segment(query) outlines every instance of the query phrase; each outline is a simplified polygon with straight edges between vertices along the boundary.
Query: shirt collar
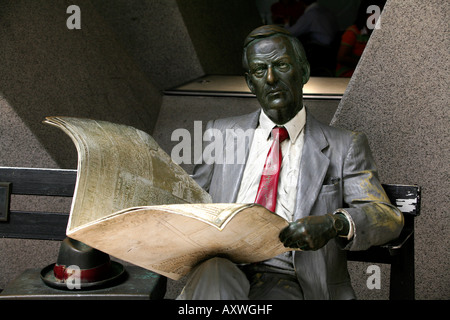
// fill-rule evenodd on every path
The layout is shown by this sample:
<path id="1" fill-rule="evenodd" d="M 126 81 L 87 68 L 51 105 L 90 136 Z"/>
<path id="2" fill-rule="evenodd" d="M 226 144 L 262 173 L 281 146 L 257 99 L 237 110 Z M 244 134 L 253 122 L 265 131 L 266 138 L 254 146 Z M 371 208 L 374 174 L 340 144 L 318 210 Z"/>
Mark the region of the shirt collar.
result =
<path id="1" fill-rule="evenodd" d="M 283 125 L 287 130 L 289 134 L 289 138 L 293 144 L 300 134 L 304 127 L 306 122 L 306 112 L 304 106 L 292 119 Z M 262 129 L 265 136 L 269 139 L 272 129 L 277 125 L 271 121 L 266 114 L 262 111 L 259 119 L 260 129 Z"/>

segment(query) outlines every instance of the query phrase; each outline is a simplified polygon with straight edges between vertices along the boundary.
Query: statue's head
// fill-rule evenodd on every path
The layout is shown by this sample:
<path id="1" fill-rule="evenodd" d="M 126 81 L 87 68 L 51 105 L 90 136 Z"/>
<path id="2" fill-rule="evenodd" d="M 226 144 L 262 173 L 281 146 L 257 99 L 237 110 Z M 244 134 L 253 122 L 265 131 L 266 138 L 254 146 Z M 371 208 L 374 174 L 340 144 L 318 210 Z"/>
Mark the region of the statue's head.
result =
<path id="1" fill-rule="evenodd" d="M 303 86 L 309 79 L 310 69 L 303 46 L 298 39 L 293 36 L 284 28 L 274 25 L 266 25 L 258 28 L 252 31 L 246 38 L 244 43 L 243 62 L 243 66 L 246 71 L 245 75 L 247 83 L 252 93 L 255 94 L 265 114 L 274 122 L 278 124 L 284 124 L 294 117 L 303 107 L 302 90 Z"/>

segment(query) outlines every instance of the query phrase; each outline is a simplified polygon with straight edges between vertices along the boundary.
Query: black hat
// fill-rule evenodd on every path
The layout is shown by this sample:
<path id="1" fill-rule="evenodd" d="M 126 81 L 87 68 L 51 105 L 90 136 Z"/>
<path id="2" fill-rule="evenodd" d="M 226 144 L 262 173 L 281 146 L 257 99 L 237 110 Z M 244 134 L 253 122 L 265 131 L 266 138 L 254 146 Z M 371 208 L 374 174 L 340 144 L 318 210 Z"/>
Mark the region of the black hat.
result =
<path id="1" fill-rule="evenodd" d="M 62 241 L 56 263 L 50 265 L 41 270 L 41 279 L 48 285 L 54 288 L 61 289 L 90 289 L 115 285 L 120 281 L 124 273 L 124 268 L 120 263 L 110 260 L 109 255 L 91 247 L 79 241 L 67 237 Z"/>

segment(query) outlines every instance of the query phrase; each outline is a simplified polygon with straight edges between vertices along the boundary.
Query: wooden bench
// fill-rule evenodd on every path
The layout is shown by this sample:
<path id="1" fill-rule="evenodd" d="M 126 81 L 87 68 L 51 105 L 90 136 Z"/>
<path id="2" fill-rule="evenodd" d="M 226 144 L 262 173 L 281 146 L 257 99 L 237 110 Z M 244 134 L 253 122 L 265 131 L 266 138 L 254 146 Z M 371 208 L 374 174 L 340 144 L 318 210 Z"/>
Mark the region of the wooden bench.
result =
<path id="1" fill-rule="evenodd" d="M 43 240 L 62 240 L 66 237 L 65 233 L 69 216 L 68 212 L 63 213 L 30 211 L 22 211 L 10 210 L 11 195 L 24 195 L 60 197 L 73 197 L 77 170 L 47 169 L 15 168 L 0 167 L 0 238 L 36 239 Z M 80 299 L 84 300 L 97 299 L 163 299 L 166 291 L 167 279 L 160 275 L 136 266 L 125 266 L 126 274 L 125 280 L 114 286 L 110 287 L 82 291 L 76 290 L 59 290 L 48 287 L 40 280 L 40 269 L 28 269 L 10 283 L 2 292 L 0 288 L 0 300 L 7 299 L 55 299 Z"/>
<path id="2" fill-rule="evenodd" d="M 17 168 L 4 167 L 0 167 L 0 237 L 7 238 L 39 239 L 42 240 L 62 240 L 66 237 L 65 232 L 67 225 L 69 216 L 68 212 L 63 213 L 28 211 L 10 211 L 9 206 L 11 195 L 55 196 L 64 197 L 72 197 L 74 192 L 77 170 L 51 169 Z"/>
<path id="3" fill-rule="evenodd" d="M 65 231 L 68 220 L 69 213 L 37 212 L 13 211 L 9 210 L 9 203 L 11 195 L 27 195 L 73 197 L 77 170 L 16 168 L 0 167 L 0 237 L 34 239 L 61 240 L 65 238 Z M 415 284 L 414 265 L 414 218 L 420 214 L 420 187 L 408 185 L 383 185 L 392 203 L 402 211 L 405 217 L 405 225 L 399 238 L 385 245 L 370 248 L 369 250 L 348 252 L 348 260 L 387 264 L 391 264 L 390 287 L 390 300 L 404 299 L 413 300 Z"/>

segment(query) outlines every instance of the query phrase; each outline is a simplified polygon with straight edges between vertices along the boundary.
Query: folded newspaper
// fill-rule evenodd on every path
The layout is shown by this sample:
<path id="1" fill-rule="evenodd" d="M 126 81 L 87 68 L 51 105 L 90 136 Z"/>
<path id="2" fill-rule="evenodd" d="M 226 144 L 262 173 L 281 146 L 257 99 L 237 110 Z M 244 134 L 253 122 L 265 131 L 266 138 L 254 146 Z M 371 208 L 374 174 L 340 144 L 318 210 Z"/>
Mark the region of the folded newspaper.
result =
<path id="1" fill-rule="evenodd" d="M 288 250 L 278 239 L 279 231 L 288 225 L 287 221 L 257 204 L 211 203 L 211 197 L 196 182 L 161 149 L 151 136 L 133 127 L 101 121 L 68 117 L 47 117 L 44 122 L 56 126 L 68 134 L 76 146 L 78 154 L 77 178 L 66 235 L 118 258 L 176 280 L 180 279 L 199 263 L 214 256 L 225 257 L 236 263 L 250 263 L 266 260 Z"/>

